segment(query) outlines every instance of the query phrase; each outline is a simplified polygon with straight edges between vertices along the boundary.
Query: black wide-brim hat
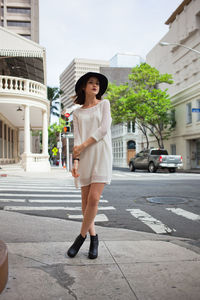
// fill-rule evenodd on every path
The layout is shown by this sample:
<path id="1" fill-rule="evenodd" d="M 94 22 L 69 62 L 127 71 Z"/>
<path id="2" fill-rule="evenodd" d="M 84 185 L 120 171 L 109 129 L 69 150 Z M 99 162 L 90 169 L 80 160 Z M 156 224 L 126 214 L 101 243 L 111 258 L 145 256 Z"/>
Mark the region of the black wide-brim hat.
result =
<path id="1" fill-rule="evenodd" d="M 77 93 L 79 89 L 89 78 L 94 77 L 98 79 L 99 81 L 100 86 L 99 95 L 103 95 L 105 92 L 107 88 L 108 84 L 108 79 L 102 74 L 94 72 L 89 72 L 80 77 L 76 83 L 75 88 L 75 92 Z"/>

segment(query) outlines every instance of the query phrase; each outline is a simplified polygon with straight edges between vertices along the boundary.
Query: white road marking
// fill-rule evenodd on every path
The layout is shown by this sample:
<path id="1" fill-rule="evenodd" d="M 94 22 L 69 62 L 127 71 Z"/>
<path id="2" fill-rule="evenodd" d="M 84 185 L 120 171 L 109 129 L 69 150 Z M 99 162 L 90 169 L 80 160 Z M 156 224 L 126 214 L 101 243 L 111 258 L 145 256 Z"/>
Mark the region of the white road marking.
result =
<path id="1" fill-rule="evenodd" d="M 200 215 L 195 214 L 191 212 L 184 210 L 180 208 L 166 208 L 167 210 L 172 212 L 180 216 L 182 216 L 188 219 L 195 221 L 200 220 Z"/>
<path id="2" fill-rule="evenodd" d="M 62 195 L 57 193 L 53 195 L 51 194 L 28 194 L 30 193 L 25 194 L 25 193 L 23 194 L 19 193 L 15 194 L 9 193 L 0 193 L 0 197 L 14 196 L 16 197 L 18 196 L 23 197 L 21 196 L 26 197 L 34 197 L 32 198 L 38 197 L 36 198 L 40 197 L 55 198 L 61 198 L 59 197 L 66 198 L 75 198 L 73 197 L 79 198 L 82 196 L 80 195 L 66 194 L 62 194 Z"/>
<path id="3" fill-rule="evenodd" d="M 171 229 L 160 221 L 156 219 L 150 215 L 143 211 L 139 209 L 126 209 L 127 211 L 131 211 L 130 212 L 133 216 L 141 221 L 151 228 L 154 231 L 159 234 L 165 233 L 169 233 L 172 232 L 172 229 Z"/>
<path id="4" fill-rule="evenodd" d="M 5 188 L 0 187 L 0 191 L 6 191 L 4 190 L 8 191 L 6 190 L 13 191 L 22 191 L 20 192 L 24 191 L 35 192 L 39 190 L 41 191 L 39 192 L 43 191 L 47 192 L 47 191 L 51 192 L 56 191 L 54 192 L 59 192 L 55 189 L 50 187 L 41 188 L 43 187 L 36 187 L 35 189 L 31 189 L 27 187 L 28 188 L 19 188 L 21 187 L 11 188 L 9 187 Z M 67 192 L 80 193 L 80 191 L 78 190 L 70 190 L 66 188 L 67 189 L 61 188 L 59 188 L 59 191 L 62 192 Z"/>
<path id="5" fill-rule="evenodd" d="M 24 202 L 27 200 L 23 199 L 0 199 L 0 202 Z"/>
<path id="6" fill-rule="evenodd" d="M 33 203 L 80 203 L 83 201 L 81 200 L 28 200 L 28 202 Z M 106 203 L 109 201 L 107 200 L 100 200 L 100 203 Z"/>
<path id="7" fill-rule="evenodd" d="M 98 222 L 104 222 L 108 221 L 108 219 L 106 215 L 104 214 L 98 214 L 97 216 L 96 214 L 95 221 Z M 68 215 L 68 218 L 71 219 L 83 219 L 83 216 L 81 215 Z"/>
<path id="8" fill-rule="evenodd" d="M 81 207 L 70 207 L 48 206 L 35 207 L 33 206 L 5 206 L 3 209 L 7 211 L 41 211 L 48 210 L 67 210 L 71 211 L 80 210 L 80 211 L 82 210 Z M 115 208 L 111 206 L 106 206 L 108 207 L 99 207 L 98 210 L 111 210 L 115 209 Z"/>

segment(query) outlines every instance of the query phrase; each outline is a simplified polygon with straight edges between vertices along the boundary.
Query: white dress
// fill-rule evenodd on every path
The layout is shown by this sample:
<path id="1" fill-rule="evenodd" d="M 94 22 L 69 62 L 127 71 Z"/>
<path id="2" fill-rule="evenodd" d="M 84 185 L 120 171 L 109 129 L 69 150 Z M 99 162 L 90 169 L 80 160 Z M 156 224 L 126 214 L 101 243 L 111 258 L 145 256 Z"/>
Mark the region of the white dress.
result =
<path id="1" fill-rule="evenodd" d="M 78 187 L 82 186 L 86 186 L 92 183 L 97 182 L 101 183 L 110 184 L 111 180 L 112 172 L 112 166 L 113 158 L 112 153 L 111 130 L 111 124 L 112 120 L 110 110 L 110 102 L 106 99 L 99 101 L 95 106 L 88 108 L 80 108 L 76 109 L 73 113 L 74 137 L 74 145 L 79 145 L 86 141 L 89 137 L 93 137 L 97 142 L 89 146 L 80 154 L 80 158 L 78 170 L 79 175 L 77 182 Z"/>

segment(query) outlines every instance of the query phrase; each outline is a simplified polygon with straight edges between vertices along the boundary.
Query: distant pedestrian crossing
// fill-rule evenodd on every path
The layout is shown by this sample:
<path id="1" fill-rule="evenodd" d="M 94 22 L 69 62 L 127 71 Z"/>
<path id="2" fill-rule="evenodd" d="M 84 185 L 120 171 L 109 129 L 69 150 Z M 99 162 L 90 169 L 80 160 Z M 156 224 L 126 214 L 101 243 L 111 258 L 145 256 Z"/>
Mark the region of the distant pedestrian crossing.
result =
<path id="1" fill-rule="evenodd" d="M 0 179 L 0 209 L 17 212 L 35 214 L 37 215 L 50 216 L 72 220 L 82 220 L 81 195 L 81 190 L 75 188 L 72 182 L 67 182 L 63 180 L 55 184 L 54 180 L 22 178 L 5 179 Z M 186 220 L 200 226 L 200 215 L 189 210 L 178 207 L 162 207 L 162 215 L 152 216 L 143 206 L 143 209 L 138 208 L 135 203 L 134 208 L 128 208 L 124 207 L 123 210 L 127 212 L 127 217 L 131 218 L 132 222 L 140 222 L 145 225 L 148 231 L 158 234 L 171 234 L 176 232 L 177 230 L 173 224 L 173 226 L 166 224 L 166 219 L 182 218 L 183 221 Z M 104 199 L 101 195 L 98 212 L 94 222 L 100 222 L 104 225 L 108 224 L 112 215 L 112 225 L 114 219 L 116 220 L 121 213 L 116 214 L 116 207 L 109 204 L 109 200 Z M 166 216 L 165 221 L 161 219 Z M 120 223 L 123 224 L 123 219 Z"/>
<path id="2" fill-rule="evenodd" d="M 65 218 L 73 220 L 81 220 L 83 217 L 81 213 L 82 210 L 81 205 L 81 190 L 75 188 L 73 184 L 63 182 L 55 184 L 54 180 L 45 180 L 27 179 L 27 180 L 23 178 L 23 180 L 17 179 L 1 179 L 0 184 L 0 205 L 3 210 L 27 213 L 42 212 L 65 212 Z M 107 200 L 103 199 L 102 195 L 99 204 L 99 209 L 100 213 L 97 214 L 95 221 L 98 222 L 108 222 L 108 217 L 106 216 L 106 212 L 111 210 L 115 210 L 115 207 L 109 205 Z"/>

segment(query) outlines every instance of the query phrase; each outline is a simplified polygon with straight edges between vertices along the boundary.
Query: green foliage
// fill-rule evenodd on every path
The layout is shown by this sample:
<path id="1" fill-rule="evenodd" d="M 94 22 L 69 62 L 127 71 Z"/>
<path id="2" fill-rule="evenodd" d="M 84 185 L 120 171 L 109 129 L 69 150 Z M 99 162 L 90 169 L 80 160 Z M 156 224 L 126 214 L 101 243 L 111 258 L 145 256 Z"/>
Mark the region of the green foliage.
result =
<path id="1" fill-rule="evenodd" d="M 64 120 L 61 118 L 59 118 L 59 124 L 55 123 L 49 126 L 48 129 L 48 144 L 50 156 L 51 156 L 51 150 L 55 147 L 57 146 L 57 141 L 59 136 L 60 135 L 58 134 L 63 132 L 63 129 L 65 125 L 65 120 Z"/>
<path id="2" fill-rule="evenodd" d="M 169 138 L 170 135 L 175 125 L 174 113 L 171 113 L 172 109 L 171 101 L 166 89 L 164 90 L 158 88 L 158 85 L 165 83 L 169 84 L 173 83 L 171 74 L 160 74 L 158 70 L 145 63 L 138 66 L 134 67 L 131 74 L 129 76 L 129 82 L 123 85 L 118 86 L 114 84 L 109 84 L 107 96 L 111 103 L 111 112 L 114 124 L 130 121 L 131 120 L 137 122 L 139 128 L 145 135 L 148 143 L 147 129 L 154 135 L 158 143 L 159 147 L 164 147 L 163 140 Z"/>

